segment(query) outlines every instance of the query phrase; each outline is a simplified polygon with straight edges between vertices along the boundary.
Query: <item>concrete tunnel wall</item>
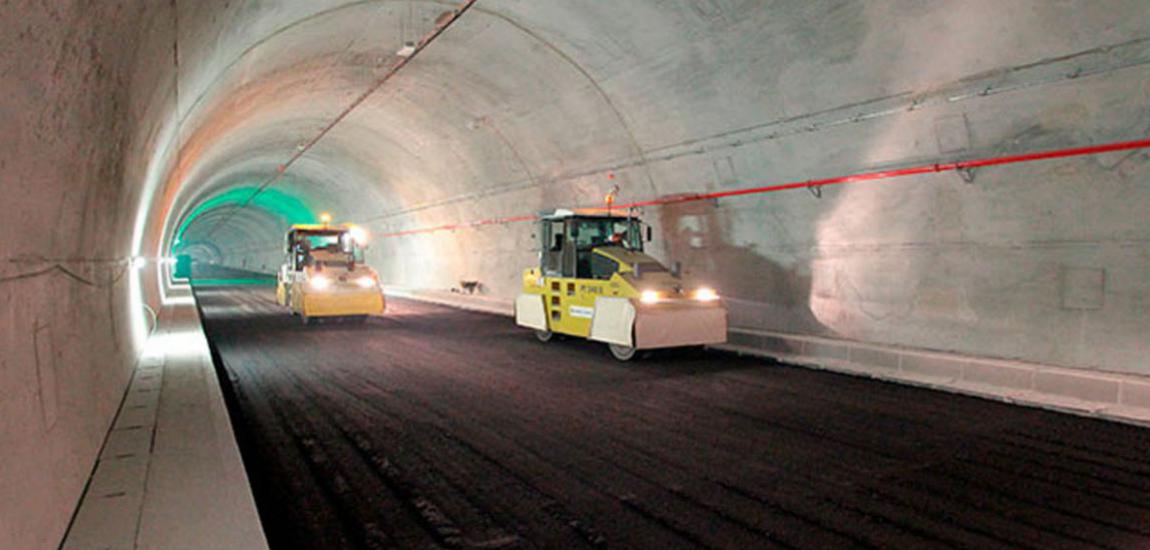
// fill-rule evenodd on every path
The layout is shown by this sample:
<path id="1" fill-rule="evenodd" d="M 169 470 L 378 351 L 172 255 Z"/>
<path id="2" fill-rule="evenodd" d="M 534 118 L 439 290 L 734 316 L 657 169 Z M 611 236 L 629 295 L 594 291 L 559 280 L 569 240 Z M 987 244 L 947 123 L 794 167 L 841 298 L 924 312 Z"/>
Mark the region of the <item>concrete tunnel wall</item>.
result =
<path id="1" fill-rule="evenodd" d="M 319 142 L 276 188 L 381 234 L 532 213 L 560 206 L 595 205 L 617 183 L 622 202 L 959 159 L 1062 148 L 1144 137 L 1150 124 L 1144 63 L 1150 20 L 1142 3 L 1080 4 L 966 2 L 961 4 L 810 2 L 799 4 L 724 3 L 642 4 L 484 2 Z M 734 325 L 1083 368 L 1144 372 L 1145 226 L 1136 212 L 1145 205 L 1145 155 L 1136 153 L 979 170 L 971 184 L 950 173 L 825 191 L 820 200 L 802 191 L 644 209 L 643 216 L 659 228 L 655 251 L 722 289 L 732 305 Z M 414 37 L 428 31 L 442 3 L 380 3 L 336 5 L 307 15 L 279 9 L 245 13 L 273 33 L 235 36 L 224 30 L 211 45 L 222 75 L 204 86 L 189 147 L 202 157 L 187 178 L 186 206 L 228 187 L 235 171 L 265 176 L 367 85 L 401 40 L 378 38 L 381 28 Z M 531 224 L 517 223 L 378 240 L 372 256 L 392 284 L 449 289 L 463 279 L 479 279 L 493 296 L 513 297 L 523 268 L 534 261 Z M 188 235 L 214 234 L 228 264 L 271 272 L 283 260 L 279 241 L 221 236 L 239 230 L 240 210 L 189 224 Z M 243 56 L 217 55 L 229 44 Z"/>
<path id="2" fill-rule="evenodd" d="M 150 291 L 139 283 L 155 278 L 150 269 L 132 270 L 133 240 L 144 235 L 138 208 L 144 197 L 148 161 L 172 110 L 171 14 L 167 6 L 152 2 L 5 2 L 0 24 L 0 190 L 0 418 L 0 548 L 55 548 L 60 542 L 124 392 L 151 321 L 141 300 Z"/>
<path id="3" fill-rule="evenodd" d="M 2 23 L 0 115 L 16 124 L 0 143 L 6 214 L 1 223 L 3 446 L 8 457 L 0 471 L 0 502 L 0 539 L 22 547 L 47 547 L 59 540 L 124 388 L 148 324 L 142 303 L 159 306 L 154 259 L 167 255 L 178 234 L 183 249 L 227 265 L 272 273 L 280 262 L 285 227 L 324 210 L 384 234 L 597 203 L 616 184 L 623 202 L 913 165 L 1143 138 L 1150 132 L 1150 14 L 1142 1 L 800 2 L 735 1 L 633 2 L 483 0 L 302 156 L 262 195 L 251 194 L 388 69 L 400 47 L 430 32 L 451 2 L 386 0 L 253 3 L 210 0 L 199 2 L 56 3 L 54 10 L 18 1 Z M 1146 306 L 1150 303 L 1147 154 L 1135 152 L 977 170 L 969 184 L 953 173 L 825 189 L 819 199 L 804 190 L 647 208 L 641 214 L 658 229 L 654 252 L 718 287 L 728 298 L 735 326 L 1073 367 L 1148 374 Z M 516 293 L 522 268 L 535 261 L 532 224 L 516 223 L 375 239 L 370 257 L 389 284 L 444 289 L 477 278 L 489 294 L 507 299 Z M 133 254 L 153 259 L 139 272 L 127 265 Z"/>

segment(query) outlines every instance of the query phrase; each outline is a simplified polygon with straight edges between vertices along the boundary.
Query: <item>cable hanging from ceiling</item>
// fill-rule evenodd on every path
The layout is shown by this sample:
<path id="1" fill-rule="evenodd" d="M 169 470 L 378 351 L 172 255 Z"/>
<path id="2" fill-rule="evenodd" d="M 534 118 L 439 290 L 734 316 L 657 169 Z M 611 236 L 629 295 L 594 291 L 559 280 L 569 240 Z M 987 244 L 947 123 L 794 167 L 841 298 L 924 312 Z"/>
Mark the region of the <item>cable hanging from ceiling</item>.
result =
<path id="1" fill-rule="evenodd" d="M 389 70 L 374 82 L 316 134 L 301 146 L 283 163 L 278 166 L 275 173 L 262 182 L 250 196 L 231 210 L 205 233 L 204 239 L 210 238 L 217 229 L 231 220 L 234 214 L 250 205 L 251 201 L 266 189 L 280 180 L 290 167 L 296 162 L 404 67 L 413 60 L 431 43 L 435 40 L 471 9 L 478 0 L 467 0 L 456 8 L 443 13 L 435 20 L 435 27 L 416 42 L 410 51 L 405 51 L 406 47 L 397 52 L 397 58 Z"/>

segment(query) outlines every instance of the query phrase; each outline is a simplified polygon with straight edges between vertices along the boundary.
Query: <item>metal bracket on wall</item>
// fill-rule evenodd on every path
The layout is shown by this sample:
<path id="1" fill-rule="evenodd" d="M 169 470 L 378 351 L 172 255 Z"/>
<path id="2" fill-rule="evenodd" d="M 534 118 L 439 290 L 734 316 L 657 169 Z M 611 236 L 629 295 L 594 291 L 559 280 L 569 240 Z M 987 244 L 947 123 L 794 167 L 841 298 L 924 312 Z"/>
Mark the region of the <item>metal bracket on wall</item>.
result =
<path id="1" fill-rule="evenodd" d="M 813 185 L 808 182 L 807 188 L 810 193 L 817 199 L 821 199 L 822 195 L 822 185 Z"/>
<path id="2" fill-rule="evenodd" d="M 976 174 L 974 168 L 966 167 L 956 169 L 956 171 L 960 177 L 965 183 L 970 184 L 975 181 Z"/>

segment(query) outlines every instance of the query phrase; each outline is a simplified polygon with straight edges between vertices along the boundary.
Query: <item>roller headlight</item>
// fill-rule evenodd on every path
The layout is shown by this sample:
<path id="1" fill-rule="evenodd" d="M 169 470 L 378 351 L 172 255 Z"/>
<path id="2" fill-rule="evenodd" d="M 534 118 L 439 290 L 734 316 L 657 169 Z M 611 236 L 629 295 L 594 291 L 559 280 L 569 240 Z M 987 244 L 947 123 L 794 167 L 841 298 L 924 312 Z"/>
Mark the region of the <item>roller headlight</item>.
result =
<path id="1" fill-rule="evenodd" d="M 640 297 L 640 302 L 647 304 L 652 304 L 657 303 L 661 300 L 657 291 L 651 290 L 646 290 L 641 292 Z"/>
<path id="2" fill-rule="evenodd" d="M 715 290 L 707 287 L 701 287 L 695 291 L 694 298 L 699 301 L 708 302 L 719 300 L 719 296 Z"/>
<path id="3" fill-rule="evenodd" d="M 331 281 L 328 277 L 320 275 L 312 277 L 309 281 L 309 285 L 313 290 L 322 291 L 328 289 L 331 285 Z"/>
<path id="4" fill-rule="evenodd" d="M 358 226 L 349 227 L 348 233 L 351 239 L 356 243 L 360 245 L 367 245 L 368 237 L 366 230 Z"/>
<path id="5" fill-rule="evenodd" d="M 372 288 L 376 285 L 375 281 L 372 277 L 368 276 L 362 276 L 354 280 L 358 287 L 366 289 Z"/>

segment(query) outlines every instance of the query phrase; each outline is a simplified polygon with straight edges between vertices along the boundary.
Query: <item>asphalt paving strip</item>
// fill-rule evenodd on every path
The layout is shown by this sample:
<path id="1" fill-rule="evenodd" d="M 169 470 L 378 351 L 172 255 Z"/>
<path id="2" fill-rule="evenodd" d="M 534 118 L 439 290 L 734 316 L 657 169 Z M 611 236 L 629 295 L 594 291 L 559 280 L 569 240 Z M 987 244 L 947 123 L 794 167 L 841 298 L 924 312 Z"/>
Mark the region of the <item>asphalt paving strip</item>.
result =
<path id="1" fill-rule="evenodd" d="M 715 548 L 936 547 L 1126 548 L 1150 545 L 1150 430 L 713 352 L 662 353 L 639 363 L 617 364 L 601 345 L 573 339 L 544 344 L 503 317 L 404 300 L 390 299 L 388 316 L 360 325 L 329 322 L 307 327 L 275 304 L 271 289 L 258 287 L 200 287 L 196 293 L 264 526 L 273 547 L 445 547 L 449 548 L 614 547 Z"/>

